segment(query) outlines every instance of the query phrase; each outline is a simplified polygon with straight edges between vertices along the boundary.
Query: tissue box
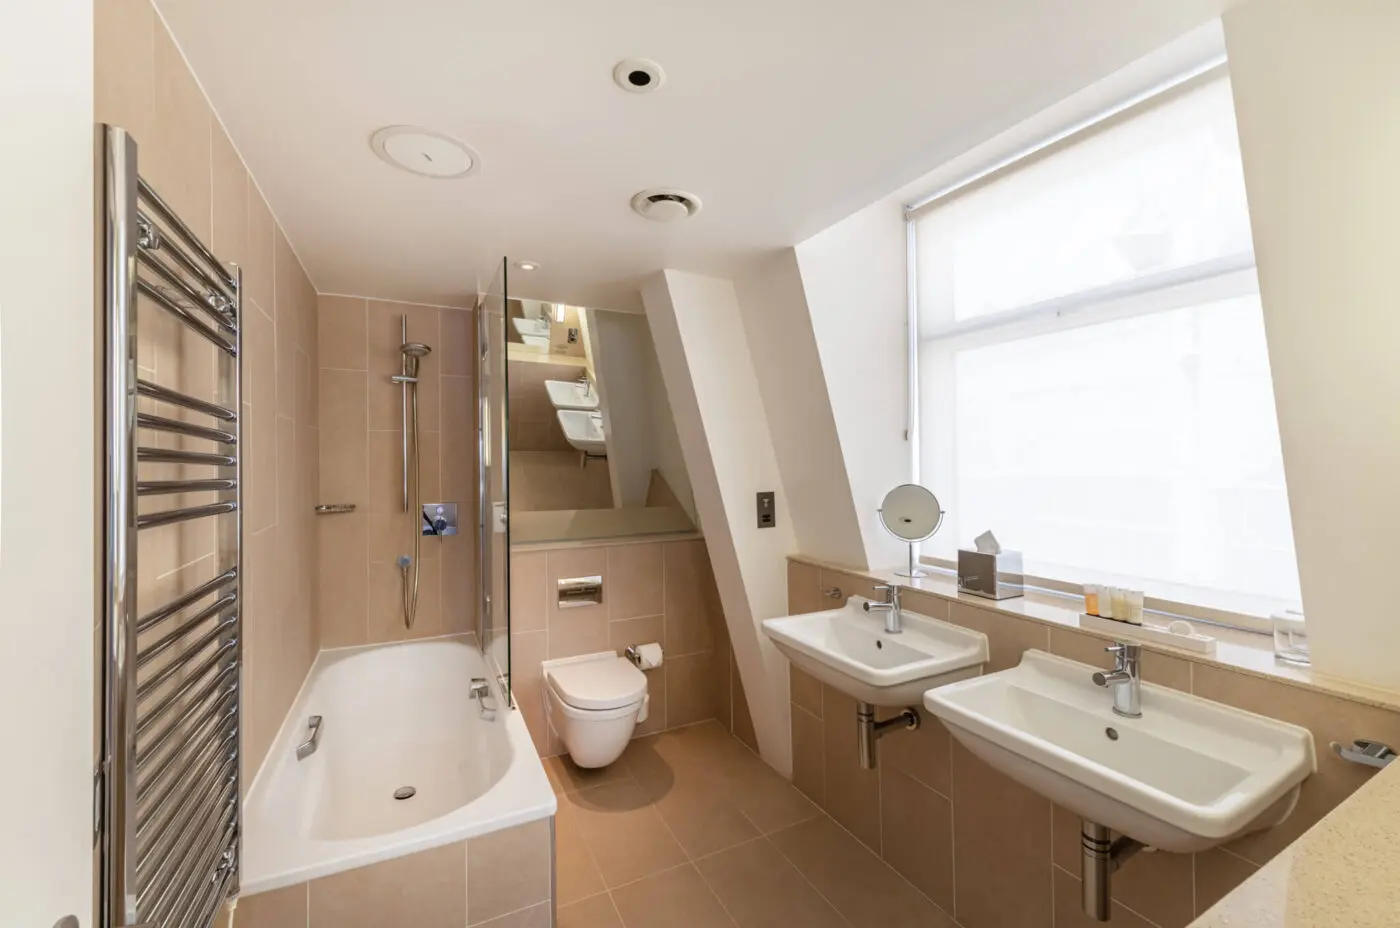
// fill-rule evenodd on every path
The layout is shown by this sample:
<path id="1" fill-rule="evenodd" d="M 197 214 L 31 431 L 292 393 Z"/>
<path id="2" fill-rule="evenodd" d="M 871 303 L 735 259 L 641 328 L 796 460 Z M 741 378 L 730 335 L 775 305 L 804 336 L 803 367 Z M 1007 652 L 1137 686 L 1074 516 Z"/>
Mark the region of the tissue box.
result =
<path id="1" fill-rule="evenodd" d="M 1024 592 L 1024 578 L 1021 553 L 1016 551 L 1005 551 L 995 554 L 985 553 L 973 550 L 960 549 L 958 553 L 958 587 L 961 592 L 996 600 L 1022 596 Z"/>

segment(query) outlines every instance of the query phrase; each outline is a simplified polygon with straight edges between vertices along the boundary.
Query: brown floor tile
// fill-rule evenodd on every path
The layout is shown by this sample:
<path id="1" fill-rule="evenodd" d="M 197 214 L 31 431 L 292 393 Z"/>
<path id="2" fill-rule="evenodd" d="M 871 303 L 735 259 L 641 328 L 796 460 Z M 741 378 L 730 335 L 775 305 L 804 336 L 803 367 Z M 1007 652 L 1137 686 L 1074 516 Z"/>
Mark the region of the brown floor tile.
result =
<path id="1" fill-rule="evenodd" d="M 686 865 L 657 874 L 619 888 L 612 892 L 613 900 L 626 928 L 734 928 L 735 924 L 694 866 Z"/>
<path id="2" fill-rule="evenodd" d="M 548 902 L 536 905 L 486 921 L 472 924 L 469 928 L 551 928 L 552 922 L 552 907 Z"/>
<path id="3" fill-rule="evenodd" d="M 613 888 L 676 866 L 686 861 L 686 855 L 641 787 L 632 781 L 604 785 L 567 795 L 566 800 L 576 815 L 585 842 L 592 854 L 607 886 Z"/>
<path id="4" fill-rule="evenodd" d="M 951 920 L 909 883 L 834 822 L 824 816 L 774 834 L 771 839 L 783 854 L 855 928 L 887 928 L 891 926 L 951 926 Z"/>
<path id="5" fill-rule="evenodd" d="M 557 916 L 557 928 L 623 928 L 623 924 L 615 907 L 610 894 L 604 893 L 575 903 L 559 906 Z"/>
<path id="6" fill-rule="evenodd" d="M 574 811 L 567 802 L 560 802 L 556 818 L 556 843 L 555 850 L 556 884 L 555 888 L 556 900 L 560 906 L 603 892 L 605 888 L 602 877 L 592 855 L 585 842 Z"/>
<path id="7" fill-rule="evenodd" d="M 697 866 L 732 918 L 742 928 L 849 928 L 845 920 L 784 857 L 767 839 L 759 839 L 699 861 Z"/>
<path id="8" fill-rule="evenodd" d="M 685 851 L 693 859 L 713 853 L 758 837 L 759 832 L 743 813 L 718 790 L 702 785 L 675 784 L 670 790 L 653 800 L 655 807 Z"/>

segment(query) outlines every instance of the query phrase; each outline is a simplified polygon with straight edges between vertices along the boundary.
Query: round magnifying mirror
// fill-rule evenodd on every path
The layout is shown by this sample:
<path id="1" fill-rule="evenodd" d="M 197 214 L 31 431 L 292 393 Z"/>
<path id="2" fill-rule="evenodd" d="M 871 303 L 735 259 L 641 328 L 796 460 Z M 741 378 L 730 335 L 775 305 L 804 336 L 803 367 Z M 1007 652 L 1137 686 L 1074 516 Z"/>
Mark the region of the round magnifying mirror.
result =
<path id="1" fill-rule="evenodd" d="M 878 512 L 883 525 L 892 535 L 910 544 L 908 571 L 897 572 L 899 576 L 919 577 L 927 575 L 924 571 L 917 569 L 913 545 L 932 536 L 940 527 L 944 513 L 936 496 L 925 487 L 914 484 L 904 484 L 896 487 L 887 493 Z"/>

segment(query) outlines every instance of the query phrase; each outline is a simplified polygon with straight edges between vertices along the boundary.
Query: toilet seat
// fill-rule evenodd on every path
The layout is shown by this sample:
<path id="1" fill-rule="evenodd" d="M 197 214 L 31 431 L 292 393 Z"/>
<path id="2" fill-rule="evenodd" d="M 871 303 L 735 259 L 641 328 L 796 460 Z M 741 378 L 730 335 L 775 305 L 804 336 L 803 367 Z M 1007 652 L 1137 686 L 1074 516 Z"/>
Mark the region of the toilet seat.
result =
<path id="1" fill-rule="evenodd" d="M 601 658 L 559 663 L 546 668 L 546 683 L 559 698 L 564 708 L 578 710 L 582 713 L 634 708 L 647 694 L 647 677 L 624 657 Z"/>

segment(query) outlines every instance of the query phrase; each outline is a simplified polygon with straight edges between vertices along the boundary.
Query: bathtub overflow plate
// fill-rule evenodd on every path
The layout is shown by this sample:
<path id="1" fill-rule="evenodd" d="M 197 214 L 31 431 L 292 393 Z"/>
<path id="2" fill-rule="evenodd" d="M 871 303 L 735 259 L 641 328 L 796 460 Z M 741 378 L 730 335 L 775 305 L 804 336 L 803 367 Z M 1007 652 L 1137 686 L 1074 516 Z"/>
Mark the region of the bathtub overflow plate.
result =
<path id="1" fill-rule="evenodd" d="M 405 800 L 413 798 L 416 794 L 416 788 L 412 786 L 404 786 L 397 789 L 392 793 L 395 800 Z"/>

